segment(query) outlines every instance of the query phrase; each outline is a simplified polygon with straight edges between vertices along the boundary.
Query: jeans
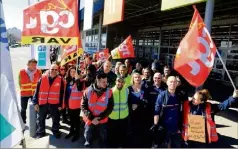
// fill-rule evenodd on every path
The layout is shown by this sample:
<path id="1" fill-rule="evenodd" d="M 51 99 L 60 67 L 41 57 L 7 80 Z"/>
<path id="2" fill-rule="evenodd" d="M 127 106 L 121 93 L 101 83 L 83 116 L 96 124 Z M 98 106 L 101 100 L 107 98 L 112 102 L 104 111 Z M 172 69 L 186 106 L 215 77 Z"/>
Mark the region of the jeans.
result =
<path id="1" fill-rule="evenodd" d="M 28 100 L 31 99 L 32 101 L 32 96 L 28 96 L 30 97 L 21 97 L 21 116 L 24 124 L 26 124 L 26 120 L 27 116 L 26 118 L 26 112 L 28 104 Z"/>
<path id="2" fill-rule="evenodd" d="M 107 146 L 107 125 L 106 123 L 104 124 L 100 124 L 96 125 L 90 124 L 92 125 L 86 125 L 85 123 L 85 133 L 84 131 L 85 142 L 84 146 L 87 148 L 92 148 L 93 139 L 96 138 L 94 134 L 96 133 L 97 137 L 99 134 L 99 142 L 100 148 L 106 148 Z"/>
<path id="3" fill-rule="evenodd" d="M 45 134 L 45 123 L 46 117 L 48 113 L 48 109 L 49 110 L 53 121 L 52 131 L 53 133 L 58 132 L 59 132 L 60 118 L 60 114 L 58 109 L 58 105 L 48 104 L 44 104 L 46 105 L 40 105 L 39 107 L 39 111 L 37 120 L 37 124 L 38 128 L 37 129 L 37 133 L 38 135 L 43 134 Z"/>

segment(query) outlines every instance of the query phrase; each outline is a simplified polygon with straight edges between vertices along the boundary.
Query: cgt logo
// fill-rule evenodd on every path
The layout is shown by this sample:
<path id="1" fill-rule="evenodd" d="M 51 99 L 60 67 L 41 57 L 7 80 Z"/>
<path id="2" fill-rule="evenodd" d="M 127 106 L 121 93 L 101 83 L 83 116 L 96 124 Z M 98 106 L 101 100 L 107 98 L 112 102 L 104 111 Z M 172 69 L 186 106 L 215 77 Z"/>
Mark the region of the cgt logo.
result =
<path id="1" fill-rule="evenodd" d="M 205 47 L 205 53 L 198 51 L 200 52 L 200 56 L 199 59 L 207 68 L 212 69 L 214 62 L 215 56 L 215 52 L 212 51 L 213 47 L 214 49 L 215 47 L 214 43 L 213 43 L 210 35 L 206 27 L 203 27 L 202 32 L 202 36 L 197 39 L 199 44 L 201 44 L 201 46 Z M 195 76 L 199 73 L 201 69 L 201 65 L 196 61 L 193 61 L 187 64 L 192 68 L 192 69 L 190 73 Z M 213 50 L 216 51 L 216 50 L 217 49 Z M 209 38 L 206 38 L 207 37 Z"/>
<path id="2" fill-rule="evenodd" d="M 65 3 L 64 0 L 58 0 L 57 3 L 58 1 L 60 5 L 58 6 L 56 6 L 56 4 L 49 3 L 42 9 L 39 12 L 35 17 L 31 16 L 26 21 L 30 22 L 25 25 L 26 29 L 39 29 L 40 27 L 40 31 L 43 33 L 53 35 L 53 34 L 57 34 L 62 28 L 64 29 L 68 29 L 74 26 L 75 22 L 74 14 L 73 14 Z M 29 12 L 28 15 L 30 14 Z"/>

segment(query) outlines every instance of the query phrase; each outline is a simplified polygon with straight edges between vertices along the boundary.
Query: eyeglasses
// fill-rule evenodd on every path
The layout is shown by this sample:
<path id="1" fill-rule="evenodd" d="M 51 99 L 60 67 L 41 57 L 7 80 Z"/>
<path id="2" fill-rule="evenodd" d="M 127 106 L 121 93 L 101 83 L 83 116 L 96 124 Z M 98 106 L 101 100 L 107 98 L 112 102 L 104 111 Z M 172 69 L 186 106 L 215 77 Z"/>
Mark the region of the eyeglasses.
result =
<path id="1" fill-rule="evenodd" d="M 155 77 L 155 79 L 160 79 L 162 78 Z"/>
<path id="2" fill-rule="evenodd" d="M 51 71 L 58 71 L 58 69 L 51 69 Z"/>

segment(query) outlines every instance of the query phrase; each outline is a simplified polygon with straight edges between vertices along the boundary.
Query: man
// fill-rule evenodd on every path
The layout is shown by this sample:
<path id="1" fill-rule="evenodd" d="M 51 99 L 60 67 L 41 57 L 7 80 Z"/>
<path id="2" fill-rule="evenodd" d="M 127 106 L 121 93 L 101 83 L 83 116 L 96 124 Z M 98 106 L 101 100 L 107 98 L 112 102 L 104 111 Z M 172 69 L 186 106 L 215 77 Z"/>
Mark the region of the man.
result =
<path id="1" fill-rule="evenodd" d="M 126 59 L 125 62 L 125 64 L 127 68 L 127 74 L 131 74 L 132 72 L 132 67 L 131 63 L 129 59 Z"/>
<path id="2" fill-rule="evenodd" d="M 48 75 L 43 75 L 41 79 L 39 80 L 35 94 L 33 98 L 33 104 L 35 108 L 35 111 L 39 112 L 38 113 L 37 124 L 38 122 L 38 128 L 36 134 L 36 138 L 40 138 L 44 136 L 45 136 L 45 122 L 46 116 L 49 109 L 53 122 L 52 131 L 54 135 L 56 138 L 60 138 L 61 134 L 60 134 L 59 130 L 60 112 L 58 111 L 62 110 L 62 105 L 64 93 L 64 82 L 62 78 L 58 75 L 58 67 L 56 64 L 52 64 L 50 68 L 49 73 Z"/>
<path id="3" fill-rule="evenodd" d="M 107 78 L 108 87 L 111 88 L 115 85 L 115 82 L 117 77 L 115 73 L 113 73 L 111 69 L 112 69 L 112 65 L 110 61 L 105 61 L 103 65 L 103 68 L 96 73 L 98 74 L 102 73 L 106 74 Z"/>
<path id="4" fill-rule="evenodd" d="M 143 73 L 142 84 L 145 88 L 146 88 L 150 87 L 153 83 L 152 76 L 151 77 L 151 72 L 150 68 L 146 67 L 148 68 L 144 68 L 142 72 Z"/>
<path id="5" fill-rule="evenodd" d="M 41 76 L 41 72 L 40 70 L 36 68 L 37 64 L 37 61 L 34 59 L 30 59 L 27 64 L 27 68 L 25 69 L 20 70 L 19 77 L 19 84 L 21 92 L 20 91 L 21 99 L 21 116 L 24 124 L 26 124 L 26 112 L 29 98 L 30 99 L 32 100 L 32 95 L 33 97 L 36 87 L 37 83 L 39 80 Z"/>
<path id="6" fill-rule="evenodd" d="M 149 91 L 150 99 L 153 99 L 154 105 L 159 94 L 165 90 L 165 85 L 162 81 L 162 77 L 161 73 L 158 73 L 158 72 L 154 74 L 153 79 L 154 84 L 150 87 Z"/>
<path id="7" fill-rule="evenodd" d="M 138 74 L 142 75 L 142 66 L 140 62 L 137 62 L 136 64 L 136 68 L 131 72 L 134 73 L 140 73 Z"/>
<path id="8" fill-rule="evenodd" d="M 119 68 L 120 77 L 124 78 L 125 83 L 124 87 L 126 88 L 130 86 L 131 84 L 131 74 L 130 76 L 127 72 L 127 68 L 126 65 L 121 65 Z"/>
<path id="9" fill-rule="evenodd" d="M 62 122 L 66 124 L 69 124 L 70 123 L 67 117 L 68 115 L 67 116 L 68 111 L 67 113 L 68 109 L 68 108 L 65 104 L 65 107 L 64 105 L 61 111 L 62 118 L 63 118 Z M 66 71 L 66 66 L 60 66 L 59 70 L 60 72 L 59 71 L 59 76 L 63 77 L 61 78 L 64 79 L 65 83 L 64 83 L 66 86 L 66 80 L 65 79 L 67 78 L 65 78 L 67 70 Z M 47 117 L 48 119 L 51 117 Z"/>
<path id="10" fill-rule="evenodd" d="M 166 83 L 168 78 L 171 74 L 171 70 L 169 66 L 164 66 L 164 71 L 163 78 L 163 82 Z"/>
<path id="11" fill-rule="evenodd" d="M 153 72 L 154 73 L 159 72 L 160 68 L 159 62 L 156 58 L 152 64 L 151 68 Z"/>
<path id="12" fill-rule="evenodd" d="M 151 109 L 155 110 L 154 109 L 155 103 L 159 94 L 163 92 L 165 90 L 165 86 L 162 81 L 162 77 L 161 73 L 158 73 L 158 72 L 154 74 L 153 79 L 154 84 L 153 85 L 149 87 L 149 96 Z M 152 118 L 153 120 L 153 117 Z"/>
<path id="13" fill-rule="evenodd" d="M 126 140 L 128 131 L 128 117 L 129 113 L 128 104 L 128 93 L 129 93 L 128 89 L 124 86 L 125 82 L 123 78 L 121 77 L 117 77 L 116 82 L 116 86 L 112 88 L 113 95 L 114 105 L 112 113 L 109 116 L 109 140 L 110 147 L 115 148 L 121 147 L 124 148 L 126 144 Z"/>
<path id="14" fill-rule="evenodd" d="M 115 66 L 115 68 L 114 73 L 118 76 L 120 76 L 119 69 L 119 68 L 122 64 L 122 62 L 117 62 Z"/>
<path id="15" fill-rule="evenodd" d="M 85 142 L 84 146 L 87 148 L 92 147 L 93 139 L 94 137 L 95 139 L 94 132 L 96 129 L 99 133 L 100 139 L 100 147 L 104 148 L 107 147 L 107 127 L 108 117 L 111 113 L 113 109 L 114 104 L 113 103 L 113 99 L 112 92 L 110 88 L 107 88 L 107 75 L 105 74 L 98 74 L 96 77 L 96 83 L 93 84 L 85 90 L 81 104 L 81 108 L 83 112 L 83 117 L 85 124 L 85 130 L 84 134 L 85 138 Z"/>
<path id="16" fill-rule="evenodd" d="M 180 143 L 181 137 L 181 118 L 182 120 L 181 113 L 181 97 L 179 96 L 175 93 L 177 85 L 177 81 L 175 76 L 169 76 L 167 80 L 168 89 L 167 90 L 160 93 L 157 99 L 155 106 L 154 127 L 156 130 L 159 126 L 159 132 L 157 132 L 160 142 L 156 142 L 161 146 L 166 148 L 169 147 L 175 148 L 180 148 L 181 146 L 181 141 Z"/>

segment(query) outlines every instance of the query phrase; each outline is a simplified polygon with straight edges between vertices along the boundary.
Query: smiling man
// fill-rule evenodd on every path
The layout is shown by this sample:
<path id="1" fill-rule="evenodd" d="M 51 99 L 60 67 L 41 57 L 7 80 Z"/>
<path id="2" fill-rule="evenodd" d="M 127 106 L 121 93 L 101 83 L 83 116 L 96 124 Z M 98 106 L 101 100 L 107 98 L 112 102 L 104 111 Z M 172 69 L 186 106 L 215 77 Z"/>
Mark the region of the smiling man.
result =
<path id="1" fill-rule="evenodd" d="M 33 104 L 35 108 L 35 111 L 39 112 L 38 113 L 38 128 L 36 134 L 36 138 L 40 138 L 45 136 L 45 122 L 46 116 L 49 110 L 52 117 L 53 122 L 52 131 L 54 135 L 56 138 L 60 138 L 61 134 L 60 136 L 59 127 L 60 115 L 59 111 L 62 110 L 62 105 L 64 93 L 64 82 L 62 78 L 58 75 L 58 67 L 56 64 L 52 64 L 50 68 L 49 73 L 48 75 L 43 75 L 41 79 L 39 81 L 37 85 L 37 88 L 33 98 Z"/>

